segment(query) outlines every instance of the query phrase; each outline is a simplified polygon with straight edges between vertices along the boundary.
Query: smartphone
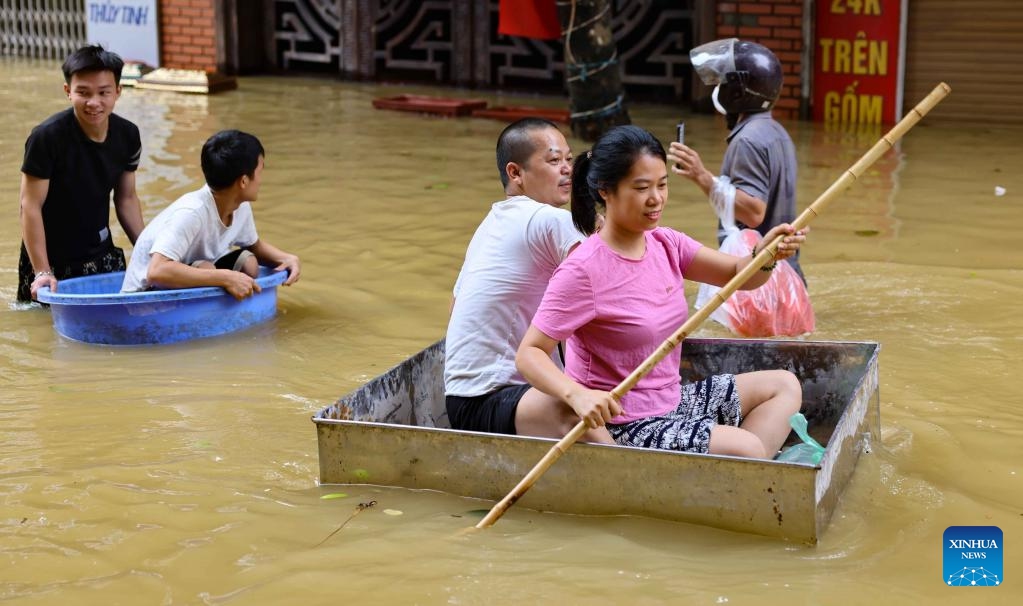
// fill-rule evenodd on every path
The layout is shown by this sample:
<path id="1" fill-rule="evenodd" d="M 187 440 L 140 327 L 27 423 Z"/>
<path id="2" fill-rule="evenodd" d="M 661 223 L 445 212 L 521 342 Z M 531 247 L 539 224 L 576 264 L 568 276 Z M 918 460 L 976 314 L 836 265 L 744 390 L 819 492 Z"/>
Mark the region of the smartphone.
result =
<path id="1" fill-rule="evenodd" d="M 684 144 L 685 126 L 684 121 L 680 121 L 676 126 L 676 139 L 679 144 Z M 683 168 L 677 163 L 675 163 L 675 167 L 680 170 Z"/>

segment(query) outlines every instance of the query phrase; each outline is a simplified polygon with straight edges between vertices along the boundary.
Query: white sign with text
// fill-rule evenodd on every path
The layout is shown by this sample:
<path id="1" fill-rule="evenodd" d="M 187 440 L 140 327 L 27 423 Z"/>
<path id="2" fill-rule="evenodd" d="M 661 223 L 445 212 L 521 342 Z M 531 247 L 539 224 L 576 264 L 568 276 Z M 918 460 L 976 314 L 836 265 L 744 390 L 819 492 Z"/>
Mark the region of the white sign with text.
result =
<path id="1" fill-rule="evenodd" d="M 118 54 L 126 61 L 139 61 L 154 67 L 159 67 L 159 42 L 157 0 L 88 0 L 85 5 L 87 25 L 86 30 L 87 41 L 91 44 L 100 44 L 105 48 Z"/>

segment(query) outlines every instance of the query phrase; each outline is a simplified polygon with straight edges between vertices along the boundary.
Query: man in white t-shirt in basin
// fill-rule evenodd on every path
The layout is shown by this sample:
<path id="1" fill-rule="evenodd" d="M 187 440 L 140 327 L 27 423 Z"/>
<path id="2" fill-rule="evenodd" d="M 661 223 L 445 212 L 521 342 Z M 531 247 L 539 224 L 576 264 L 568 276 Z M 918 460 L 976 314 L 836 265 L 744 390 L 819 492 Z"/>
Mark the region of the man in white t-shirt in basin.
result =
<path id="1" fill-rule="evenodd" d="M 147 225 L 137 240 L 122 286 L 122 292 L 212 286 L 222 287 L 239 300 L 261 290 L 256 281 L 260 264 L 290 272 L 284 285 L 290 285 L 300 278 L 300 262 L 297 256 L 283 251 L 260 239 L 256 232 L 250 201 L 257 201 L 264 164 L 265 149 L 254 135 L 235 130 L 225 130 L 215 134 L 206 141 L 201 151 L 201 163 L 206 185 L 198 190 L 184 195 L 165 209 Z"/>
<path id="2" fill-rule="evenodd" d="M 515 368 L 515 354 L 555 269 L 585 237 L 574 227 L 570 211 L 563 208 L 571 198 L 572 155 L 565 137 L 553 123 L 543 119 L 525 118 L 506 127 L 497 142 L 497 165 L 507 198 L 494 204 L 472 238 L 454 288 L 451 313 L 446 338 L 445 382 L 446 406 L 450 422 L 454 429 L 562 438 L 580 419 L 568 405 L 530 387 Z M 614 444 L 604 426 L 584 433 L 583 441 Z M 555 363 L 562 364 L 556 352 Z"/>

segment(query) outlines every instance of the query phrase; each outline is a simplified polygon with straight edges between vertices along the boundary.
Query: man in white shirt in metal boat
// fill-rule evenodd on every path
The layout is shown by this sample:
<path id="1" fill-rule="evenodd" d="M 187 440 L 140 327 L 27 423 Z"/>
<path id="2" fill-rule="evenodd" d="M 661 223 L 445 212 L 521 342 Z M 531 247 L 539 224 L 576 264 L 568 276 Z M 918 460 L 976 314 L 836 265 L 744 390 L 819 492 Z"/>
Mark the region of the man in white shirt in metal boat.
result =
<path id="1" fill-rule="evenodd" d="M 562 207 L 570 201 L 572 157 L 566 138 L 551 121 L 527 117 L 508 126 L 499 137 L 496 150 L 498 170 L 508 199 L 495 203 L 472 237 L 454 289 L 451 313 L 446 338 L 445 387 L 448 418 L 455 429 L 561 438 L 580 420 L 568 405 L 529 386 L 515 368 L 515 354 L 555 269 L 585 237 L 574 227 L 570 212 Z M 582 439 L 589 442 L 614 443 L 604 427 L 589 430 Z M 556 351 L 552 356 L 558 365 L 562 364 Z"/>

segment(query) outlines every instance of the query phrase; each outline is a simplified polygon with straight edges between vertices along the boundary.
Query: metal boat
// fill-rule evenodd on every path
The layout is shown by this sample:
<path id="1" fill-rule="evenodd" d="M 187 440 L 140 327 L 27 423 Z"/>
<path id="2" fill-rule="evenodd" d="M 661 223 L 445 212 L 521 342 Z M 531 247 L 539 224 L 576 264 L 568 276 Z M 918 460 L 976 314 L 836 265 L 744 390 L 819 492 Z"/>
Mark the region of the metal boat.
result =
<path id="1" fill-rule="evenodd" d="M 880 345 L 872 342 L 822 342 L 789 340 L 693 339 L 682 342 L 681 374 L 685 382 L 718 373 L 784 368 L 796 373 L 803 385 L 803 412 L 809 423 L 810 435 L 827 449 L 819 463 L 813 464 L 674 452 L 606 445 L 578 444 L 569 449 L 518 502 L 516 508 L 589 515 L 632 515 L 694 523 L 814 544 L 827 526 L 859 458 L 879 431 L 878 358 Z M 495 501 L 505 496 L 556 442 L 549 439 L 451 430 L 445 410 L 443 380 L 444 342 L 438 341 L 315 414 L 321 484 L 368 484 L 427 489 Z"/>

